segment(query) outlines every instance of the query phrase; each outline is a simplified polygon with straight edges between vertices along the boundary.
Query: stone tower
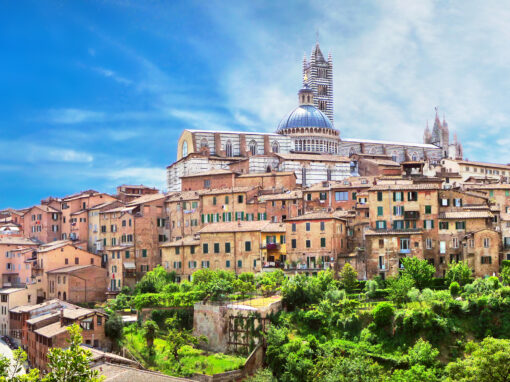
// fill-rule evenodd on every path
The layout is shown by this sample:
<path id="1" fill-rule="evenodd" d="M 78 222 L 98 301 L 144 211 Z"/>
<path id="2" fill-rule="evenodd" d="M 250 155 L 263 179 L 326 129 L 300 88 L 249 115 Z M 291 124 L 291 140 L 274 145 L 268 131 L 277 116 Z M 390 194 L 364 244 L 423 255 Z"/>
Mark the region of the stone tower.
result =
<path id="1" fill-rule="evenodd" d="M 310 61 L 307 62 L 306 55 L 303 60 L 303 85 L 305 85 L 305 77 L 308 81 L 308 84 L 313 91 L 314 97 L 314 106 L 323 112 L 330 120 L 332 124 L 334 122 L 333 115 L 333 66 L 331 53 L 326 61 L 322 53 L 318 41 L 310 56 Z"/>

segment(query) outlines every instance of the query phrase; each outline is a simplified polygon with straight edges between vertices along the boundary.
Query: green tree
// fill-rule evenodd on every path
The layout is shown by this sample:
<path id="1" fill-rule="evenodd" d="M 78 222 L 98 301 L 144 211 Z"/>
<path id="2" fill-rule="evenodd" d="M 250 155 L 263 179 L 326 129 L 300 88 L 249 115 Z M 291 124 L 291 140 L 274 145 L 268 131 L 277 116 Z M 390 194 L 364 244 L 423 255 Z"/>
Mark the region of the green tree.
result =
<path id="1" fill-rule="evenodd" d="M 510 378 L 510 340 L 506 339 L 496 339 L 491 337 L 487 337 L 480 343 L 470 342 L 466 345 L 465 358 L 448 364 L 446 368 L 447 381 L 478 382 L 508 382 Z"/>
<path id="2" fill-rule="evenodd" d="M 455 261 L 448 264 L 448 267 L 445 275 L 445 279 L 448 285 L 454 282 L 458 282 L 461 287 L 467 284 L 471 281 L 472 272 L 470 268 L 467 263 L 462 261 L 460 262 L 455 262 Z"/>
<path id="3" fill-rule="evenodd" d="M 387 302 L 381 302 L 373 309 L 372 314 L 375 323 L 377 327 L 381 328 L 386 326 L 391 325 L 394 314 L 394 309 L 391 303 Z"/>
<path id="4" fill-rule="evenodd" d="M 347 291 L 351 291 L 356 288 L 358 284 L 357 277 L 358 275 L 354 268 L 348 263 L 346 263 L 342 269 L 339 275 L 339 278 L 343 286 Z"/>
<path id="5" fill-rule="evenodd" d="M 147 320 L 143 325 L 143 329 L 144 337 L 145 339 L 150 352 L 152 353 L 153 350 L 154 340 L 156 337 L 157 332 L 159 328 L 156 322 L 152 320 Z"/>
<path id="6" fill-rule="evenodd" d="M 111 314 L 105 324 L 105 332 L 106 336 L 110 338 L 113 341 L 118 341 L 122 339 L 122 330 L 124 325 L 123 324 L 122 317 L 116 314 Z"/>
<path id="7" fill-rule="evenodd" d="M 437 369 L 428 368 L 422 365 L 414 365 L 407 369 L 396 369 L 393 373 L 386 381 L 391 382 L 438 382 L 442 379 L 438 375 Z"/>
<path id="8" fill-rule="evenodd" d="M 341 357 L 336 360 L 335 365 L 330 372 L 327 373 L 321 380 L 325 382 L 372 382 L 383 381 L 384 375 L 384 368 L 369 358 L 364 356 L 361 352 L 357 352 L 349 357 Z"/>
<path id="9" fill-rule="evenodd" d="M 56 348 L 50 349 L 48 353 L 48 363 L 49 373 L 43 378 L 42 382 L 97 382 L 101 381 L 105 378 L 99 375 L 98 370 L 91 370 L 90 366 L 91 358 L 91 352 L 81 347 L 82 341 L 81 330 L 78 325 L 74 324 L 67 329 L 70 337 L 68 341 L 69 345 L 68 349 Z"/>
<path id="10" fill-rule="evenodd" d="M 172 317 L 166 320 L 166 324 L 169 328 L 165 338 L 168 348 L 171 354 L 178 365 L 178 371 L 180 371 L 181 366 L 180 359 L 180 355 L 179 351 L 183 346 L 188 345 L 192 346 L 197 345 L 202 342 L 207 342 L 207 337 L 203 336 L 194 336 L 190 331 L 178 328 L 176 322 L 176 317 Z"/>
<path id="11" fill-rule="evenodd" d="M 452 297 L 456 297 L 460 294 L 461 288 L 458 282 L 454 281 L 456 282 L 452 282 L 449 287 L 450 293 Z"/>
<path id="12" fill-rule="evenodd" d="M 508 286 L 509 284 L 510 286 L 510 260 L 503 260 L 501 269 L 500 274 L 503 284 Z"/>
<path id="13" fill-rule="evenodd" d="M 135 294 L 148 293 L 157 293 L 163 291 L 163 288 L 169 284 L 175 282 L 176 276 L 176 272 L 167 272 L 162 266 L 158 266 L 152 270 L 146 273 L 139 282 L 135 285 Z"/>
<path id="14" fill-rule="evenodd" d="M 417 365 L 422 365 L 429 368 L 437 366 L 438 360 L 439 350 L 433 347 L 429 342 L 424 340 L 421 337 L 410 350 L 409 348 L 408 354 L 408 358 L 410 366 Z"/>
<path id="15" fill-rule="evenodd" d="M 25 374 L 23 366 L 27 360 L 27 356 L 25 352 L 21 349 L 17 349 L 13 351 L 13 358 L 12 363 L 7 357 L 0 356 L 0 382 L 33 382 L 40 381 L 40 373 L 38 369 L 31 369 L 30 372 Z"/>
<path id="16" fill-rule="evenodd" d="M 407 257 L 402 259 L 402 263 L 404 268 L 402 272 L 404 275 L 408 275 L 415 282 L 415 286 L 421 290 L 426 287 L 430 286 L 435 272 L 435 268 L 433 265 L 429 264 L 427 260 L 421 260 L 415 257 Z"/>
<path id="17" fill-rule="evenodd" d="M 404 273 L 397 277 L 392 278 L 388 278 L 387 282 L 389 290 L 389 299 L 399 305 L 402 304 L 408 300 L 408 295 L 409 291 L 413 288 L 415 284 L 414 279 L 409 276 L 409 275 Z"/>

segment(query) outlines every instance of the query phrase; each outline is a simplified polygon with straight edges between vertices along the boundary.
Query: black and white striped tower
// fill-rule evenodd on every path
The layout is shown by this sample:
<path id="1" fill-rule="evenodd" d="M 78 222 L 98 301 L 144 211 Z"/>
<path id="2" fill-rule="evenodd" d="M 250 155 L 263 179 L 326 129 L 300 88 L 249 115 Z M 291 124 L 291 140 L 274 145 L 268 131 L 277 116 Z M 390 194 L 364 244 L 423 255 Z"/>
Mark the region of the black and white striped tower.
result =
<path id="1" fill-rule="evenodd" d="M 306 62 L 306 56 L 303 61 L 303 79 L 305 75 L 308 79 L 308 84 L 314 93 L 314 105 L 320 110 L 325 113 L 332 123 L 334 123 L 333 98 L 333 65 L 331 53 L 328 55 L 328 59 L 326 61 L 321 51 L 318 40 L 311 54 L 310 61 Z"/>

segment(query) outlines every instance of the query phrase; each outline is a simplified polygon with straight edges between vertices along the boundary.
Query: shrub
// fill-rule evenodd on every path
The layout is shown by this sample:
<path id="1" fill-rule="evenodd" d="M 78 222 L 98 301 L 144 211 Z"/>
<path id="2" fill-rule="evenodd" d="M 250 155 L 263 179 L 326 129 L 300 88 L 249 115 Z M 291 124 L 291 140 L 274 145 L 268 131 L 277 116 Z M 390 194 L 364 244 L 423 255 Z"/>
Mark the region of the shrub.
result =
<path id="1" fill-rule="evenodd" d="M 375 323 L 377 327 L 381 328 L 391 324 L 394 314 L 394 308 L 392 304 L 387 302 L 381 302 L 374 308 L 373 313 L 373 318 Z"/>
<path id="2" fill-rule="evenodd" d="M 376 290 L 378 289 L 378 283 L 374 280 L 367 280 L 365 284 L 365 288 L 364 289 L 366 293 L 366 295 L 370 298 L 374 298 L 376 294 Z"/>
<path id="3" fill-rule="evenodd" d="M 455 262 L 455 261 L 448 264 L 448 268 L 445 275 L 445 278 L 448 284 L 448 285 L 455 281 L 459 283 L 460 286 L 463 286 L 469 283 L 471 279 L 472 272 L 470 268 L 466 262 Z"/>
<path id="4" fill-rule="evenodd" d="M 348 291 L 352 291 L 357 285 L 357 273 L 350 263 L 346 263 L 342 269 L 339 275 L 339 277 L 344 288 Z"/>
<path id="5" fill-rule="evenodd" d="M 451 296 L 455 297 L 459 295 L 461 290 L 460 286 L 458 282 L 452 282 L 449 287 L 450 292 Z"/>
<path id="6" fill-rule="evenodd" d="M 430 286 L 435 272 L 435 267 L 426 260 L 421 260 L 415 257 L 408 257 L 402 259 L 402 265 L 404 266 L 403 275 L 408 275 L 414 282 L 417 288 L 422 289 L 426 287 Z"/>
<path id="7" fill-rule="evenodd" d="M 438 350 L 432 347 L 430 343 L 420 338 L 413 347 L 409 349 L 408 354 L 408 358 L 410 366 L 417 365 L 423 365 L 427 367 L 432 367 L 437 364 L 437 358 L 439 354 Z"/>

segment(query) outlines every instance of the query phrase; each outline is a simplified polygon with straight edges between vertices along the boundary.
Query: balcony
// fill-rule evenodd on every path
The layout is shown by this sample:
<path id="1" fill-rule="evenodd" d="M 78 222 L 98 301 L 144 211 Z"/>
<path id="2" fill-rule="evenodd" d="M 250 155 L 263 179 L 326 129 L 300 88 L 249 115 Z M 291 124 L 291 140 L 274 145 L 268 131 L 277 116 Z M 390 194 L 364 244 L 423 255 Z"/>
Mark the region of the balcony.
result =
<path id="1" fill-rule="evenodd" d="M 399 253 L 402 254 L 409 254 L 411 253 L 411 249 L 409 248 L 405 249 L 401 248 L 400 250 L 399 248 Z"/>
<path id="2" fill-rule="evenodd" d="M 420 215 L 418 211 L 404 211 L 404 218 L 407 220 L 418 220 Z"/>
<path id="3" fill-rule="evenodd" d="M 263 244 L 261 248 L 263 249 L 272 250 L 279 250 L 280 248 L 280 244 L 276 243 L 268 243 L 264 245 Z"/>

